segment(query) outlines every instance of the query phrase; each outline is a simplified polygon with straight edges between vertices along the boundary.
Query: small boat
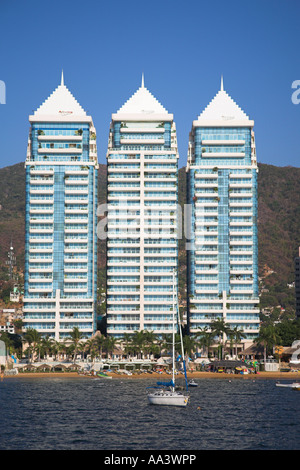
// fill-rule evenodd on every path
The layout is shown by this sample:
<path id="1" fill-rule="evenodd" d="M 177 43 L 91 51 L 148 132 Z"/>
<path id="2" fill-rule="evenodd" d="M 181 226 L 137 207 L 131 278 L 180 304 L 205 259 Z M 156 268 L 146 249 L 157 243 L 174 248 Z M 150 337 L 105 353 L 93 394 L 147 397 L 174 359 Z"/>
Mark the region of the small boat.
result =
<path id="1" fill-rule="evenodd" d="M 99 377 L 108 379 L 112 379 L 112 377 L 107 375 L 108 374 L 106 374 L 102 372 L 98 372 L 97 375 Z"/>
<path id="2" fill-rule="evenodd" d="M 154 405 L 159 405 L 178 406 L 183 407 L 187 406 L 189 399 L 187 379 L 185 372 L 186 388 L 187 391 L 179 391 L 177 387 L 175 387 L 175 308 L 177 311 L 177 315 L 178 327 L 180 332 L 182 352 L 182 358 L 184 358 L 183 351 L 182 335 L 181 331 L 181 327 L 179 319 L 179 313 L 178 302 L 175 302 L 175 273 L 173 270 L 173 307 L 172 350 L 172 380 L 168 382 L 157 382 L 158 387 L 149 387 L 157 390 L 148 392 L 148 400 L 149 404 Z M 185 363 L 184 366 L 185 369 Z"/>
<path id="3" fill-rule="evenodd" d="M 300 390 L 300 383 L 293 383 L 291 388 L 294 390 Z"/>
<path id="4" fill-rule="evenodd" d="M 189 387 L 197 387 L 198 386 L 198 382 L 197 384 L 193 379 L 191 379 L 188 384 Z"/>
<path id="5" fill-rule="evenodd" d="M 290 384 L 284 384 L 277 382 L 276 385 L 278 387 L 283 387 L 290 388 L 294 390 L 300 390 L 300 384 L 299 382 L 295 382 Z"/>

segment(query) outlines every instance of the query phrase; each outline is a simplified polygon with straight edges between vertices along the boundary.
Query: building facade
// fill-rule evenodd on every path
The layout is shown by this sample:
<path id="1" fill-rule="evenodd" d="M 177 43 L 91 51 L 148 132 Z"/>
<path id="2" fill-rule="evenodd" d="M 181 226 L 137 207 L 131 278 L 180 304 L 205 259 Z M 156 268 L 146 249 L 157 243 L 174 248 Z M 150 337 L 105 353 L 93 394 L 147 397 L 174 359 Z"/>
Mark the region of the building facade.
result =
<path id="1" fill-rule="evenodd" d="M 143 78 L 141 86 L 116 114 L 112 114 L 107 155 L 108 182 L 107 195 L 108 207 L 107 230 L 107 334 L 118 338 L 145 329 L 159 334 L 172 332 L 173 278 L 173 271 L 176 270 L 176 290 L 177 284 L 178 243 L 177 238 L 177 198 L 178 156 L 175 123 L 172 116 L 154 97 L 145 86 Z"/>
<path id="2" fill-rule="evenodd" d="M 24 318 L 24 328 L 34 328 L 43 335 L 48 335 L 59 341 L 69 336 L 74 327 L 78 327 L 85 337 L 89 337 L 95 332 L 96 326 L 97 253 L 96 217 L 97 203 L 97 165 L 96 132 L 92 121 L 64 84 L 63 75 L 61 83 L 42 105 L 28 118 L 31 124 L 25 165 L 26 173 L 26 220 L 25 253 Z"/>
<path id="3" fill-rule="evenodd" d="M 192 125 L 189 140 L 187 170 L 187 201 L 190 206 L 190 232 L 187 248 L 188 323 L 190 334 L 195 333 L 205 327 L 210 328 L 211 321 L 221 317 L 231 328 L 242 329 L 246 336 L 244 342 L 252 341 L 259 332 L 258 252 L 257 237 L 257 165 L 254 133 L 253 128 L 254 124 L 225 91 L 221 80 L 221 89 Z"/>

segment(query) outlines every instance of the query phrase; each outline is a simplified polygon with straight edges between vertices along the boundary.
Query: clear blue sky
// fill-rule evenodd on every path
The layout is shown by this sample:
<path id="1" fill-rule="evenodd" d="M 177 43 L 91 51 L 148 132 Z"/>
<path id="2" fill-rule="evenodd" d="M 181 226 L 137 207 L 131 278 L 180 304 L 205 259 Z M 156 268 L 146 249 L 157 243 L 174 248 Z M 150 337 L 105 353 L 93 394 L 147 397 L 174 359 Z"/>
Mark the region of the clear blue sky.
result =
<path id="1" fill-rule="evenodd" d="M 256 143 L 259 162 L 282 166 L 300 166 L 300 106 L 292 103 L 292 82 L 300 78 L 300 31 L 299 24 L 300 0 L 209 0 L 159 0 L 144 1 L 132 0 L 91 0 L 87 1 L 69 0 L 0 0 L 0 79 L 6 83 L 6 105 L 0 104 L 0 168 L 25 161 L 29 127 L 28 116 L 44 101 L 60 82 L 61 69 L 64 70 L 65 83 L 85 110 L 92 115 L 97 131 L 98 155 L 99 163 L 106 163 L 106 150 L 111 113 L 116 112 L 140 85 L 143 71 L 145 75 L 145 85 L 174 117 L 177 125 L 180 160 L 180 167 L 186 164 L 188 136 L 193 121 L 219 90 L 221 74 L 224 76 L 224 88 L 255 123 Z"/>

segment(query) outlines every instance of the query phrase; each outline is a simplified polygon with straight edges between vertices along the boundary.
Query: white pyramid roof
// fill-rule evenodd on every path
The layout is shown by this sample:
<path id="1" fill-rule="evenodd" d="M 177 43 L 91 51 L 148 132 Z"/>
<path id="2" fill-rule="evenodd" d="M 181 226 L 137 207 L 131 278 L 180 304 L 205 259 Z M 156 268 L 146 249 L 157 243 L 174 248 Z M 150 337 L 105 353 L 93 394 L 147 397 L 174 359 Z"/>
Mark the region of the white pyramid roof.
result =
<path id="1" fill-rule="evenodd" d="M 171 116 L 168 112 L 161 104 L 151 93 L 144 85 L 144 77 L 142 77 L 142 81 L 141 85 L 138 89 L 113 116 L 115 118 L 122 116 L 123 118 L 127 117 L 122 115 L 136 115 L 140 118 L 142 116 L 148 118 L 153 114 L 160 115 Z"/>
<path id="2" fill-rule="evenodd" d="M 46 120 L 73 120 L 78 121 L 82 120 L 85 121 L 90 120 L 84 110 L 69 90 L 64 84 L 63 72 L 62 74 L 61 83 L 34 113 L 34 115 L 29 117 L 31 121 Z"/>
<path id="3" fill-rule="evenodd" d="M 249 120 L 249 118 L 246 114 L 228 94 L 224 89 L 223 84 L 223 79 L 221 79 L 221 89 L 212 100 L 199 116 L 196 122 L 197 123 L 201 124 L 205 121 L 214 121 L 221 122 L 229 124 L 234 124 L 233 120 L 234 121 L 243 122 L 247 121 L 248 124 L 254 122 Z"/>

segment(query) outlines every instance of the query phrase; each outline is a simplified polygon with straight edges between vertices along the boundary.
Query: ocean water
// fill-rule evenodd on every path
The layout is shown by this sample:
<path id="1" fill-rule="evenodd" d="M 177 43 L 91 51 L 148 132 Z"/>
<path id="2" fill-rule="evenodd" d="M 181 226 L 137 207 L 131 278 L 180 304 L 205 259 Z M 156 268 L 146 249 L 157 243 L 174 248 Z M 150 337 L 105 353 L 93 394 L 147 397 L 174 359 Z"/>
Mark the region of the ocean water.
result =
<path id="1" fill-rule="evenodd" d="M 251 379 L 198 379 L 198 387 L 190 390 L 190 404 L 185 408 L 154 406 L 147 404 L 146 386 L 155 385 L 156 378 L 152 377 L 148 380 L 114 378 L 110 380 L 98 378 L 34 378 L 18 377 L 4 380 L 0 385 L 0 450 L 7 450 L 182 450 L 300 450 L 300 393 L 287 388 L 275 387 L 275 380 Z"/>

